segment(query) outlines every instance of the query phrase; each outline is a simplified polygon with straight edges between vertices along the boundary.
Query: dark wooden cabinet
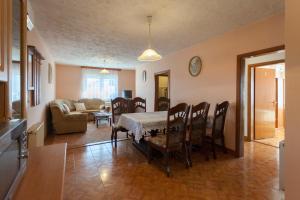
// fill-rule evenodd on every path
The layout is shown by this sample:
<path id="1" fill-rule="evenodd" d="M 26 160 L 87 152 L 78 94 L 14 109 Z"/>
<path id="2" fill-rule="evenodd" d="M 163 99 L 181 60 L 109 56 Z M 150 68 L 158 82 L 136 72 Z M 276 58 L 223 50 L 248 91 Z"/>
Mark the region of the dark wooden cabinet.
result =
<path id="1" fill-rule="evenodd" d="M 10 120 L 12 117 L 13 108 L 12 107 L 13 101 L 17 102 L 20 106 L 20 110 L 18 114 L 22 118 L 26 117 L 26 98 L 27 94 L 26 85 L 26 68 L 27 60 L 26 62 L 27 32 L 26 22 L 27 8 L 27 0 L 0 0 L 0 122 L 4 122 Z M 19 63 L 19 71 L 14 78 L 19 77 L 20 79 L 19 81 L 15 81 L 15 85 L 11 83 L 16 79 L 12 79 L 14 70 L 13 69 L 13 63 Z M 16 82 L 20 82 L 20 87 L 16 91 L 11 85 L 17 86 Z M 16 99 L 16 94 L 12 99 L 12 89 L 18 95 L 18 99 Z"/>
<path id="2" fill-rule="evenodd" d="M 12 34 L 11 33 L 11 21 L 10 21 L 12 13 L 11 11 L 12 3 L 10 0 L 1 0 L 0 3 L 0 81 L 7 81 L 8 79 L 8 70 L 10 61 L 11 47 L 10 42 Z"/>
<path id="3" fill-rule="evenodd" d="M 12 24 L 11 17 L 12 19 L 12 1 L 10 0 L 1 0 L 0 3 L 0 122 L 7 121 L 9 117 L 9 100 L 8 96 L 9 92 L 8 73 L 9 66 L 11 62 L 11 44 L 10 42 L 12 38 L 12 32 L 11 28 Z"/>
<path id="4" fill-rule="evenodd" d="M 27 86 L 29 93 L 29 98 L 30 104 L 31 106 L 35 106 L 40 104 L 41 94 L 41 68 L 42 62 L 44 59 L 43 57 L 34 46 L 28 46 L 27 53 L 28 54 L 27 61 Z"/>

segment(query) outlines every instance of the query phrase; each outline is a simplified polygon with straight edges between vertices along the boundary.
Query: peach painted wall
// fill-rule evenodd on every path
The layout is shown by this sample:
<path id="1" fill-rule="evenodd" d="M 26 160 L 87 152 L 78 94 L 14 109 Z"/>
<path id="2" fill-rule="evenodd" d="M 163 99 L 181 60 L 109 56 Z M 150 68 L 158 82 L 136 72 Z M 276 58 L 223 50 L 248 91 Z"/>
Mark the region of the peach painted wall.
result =
<path id="1" fill-rule="evenodd" d="M 284 44 L 284 15 L 277 15 L 258 22 L 254 23 L 202 42 L 191 47 L 183 49 L 172 54 L 164 57 L 161 61 L 150 63 L 146 65 L 137 66 L 136 75 L 136 85 L 137 95 L 147 99 L 147 110 L 150 111 L 154 109 L 154 73 L 170 69 L 170 90 L 171 104 L 174 105 L 181 102 L 186 102 L 190 104 L 196 104 L 203 101 L 211 103 L 210 115 L 212 114 L 216 103 L 226 100 L 230 101 L 230 107 L 228 112 L 225 130 L 226 146 L 233 150 L 235 149 L 235 136 L 236 82 L 237 55 L 257 50 Z M 202 58 L 203 66 L 201 74 L 197 77 L 193 77 L 189 75 L 188 68 L 189 59 L 197 54 Z M 147 82 L 142 81 L 142 71 L 147 70 Z"/>
<path id="2" fill-rule="evenodd" d="M 56 98 L 59 99 L 72 99 L 76 100 L 80 99 L 81 83 L 81 68 L 77 66 L 57 64 L 56 67 Z"/>
<path id="3" fill-rule="evenodd" d="M 299 173 L 300 167 L 300 158 L 298 154 L 300 151 L 300 125 L 299 121 L 300 105 L 299 106 L 300 98 L 299 90 L 300 82 L 300 24 L 299 20 L 300 6 L 300 1 L 292 0 L 286 0 L 285 3 L 285 29 L 286 51 L 286 123 L 285 156 L 285 198 L 288 200 L 296 200 L 300 199 L 300 177 Z"/>
<path id="4" fill-rule="evenodd" d="M 55 98 L 55 64 L 53 59 L 43 40 L 40 36 L 37 29 L 35 27 L 32 32 L 28 32 L 28 45 L 32 45 L 35 46 L 45 59 L 45 60 L 42 61 L 41 72 L 41 102 L 38 106 L 32 107 L 28 104 L 27 116 L 28 124 L 28 128 L 32 125 L 38 122 L 45 121 L 46 117 L 46 109 L 49 102 Z M 52 66 L 52 73 L 53 77 L 52 82 L 50 85 L 48 82 L 48 66 L 49 62 Z"/>
<path id="5" fill-rule="evenodd" d="M 119 72 L 119 80 L 118 82 L 119 96 L 122 96 L 122 91 L 125 90 L 132 90 L 133 92 L 132 94 L 134 98 L 135 96 L 135 70 L 123 70 Z"/>
<path id="6" fill-rule="evenodd" d="M 80 99 L 81 83 L 81 69 L 79 66 L 69 65 L 57 64 L 56 67 L 56 98 L 67 99 L 72 99 L 76 100 Z M 133 96 L 135 96 L 135 70 L 121 70 L 119 73 L 118 87 L 119 91 L 119 96 L 123 95 L 122 94 L 122 90 L 126 89 L 133 90 Z"/>

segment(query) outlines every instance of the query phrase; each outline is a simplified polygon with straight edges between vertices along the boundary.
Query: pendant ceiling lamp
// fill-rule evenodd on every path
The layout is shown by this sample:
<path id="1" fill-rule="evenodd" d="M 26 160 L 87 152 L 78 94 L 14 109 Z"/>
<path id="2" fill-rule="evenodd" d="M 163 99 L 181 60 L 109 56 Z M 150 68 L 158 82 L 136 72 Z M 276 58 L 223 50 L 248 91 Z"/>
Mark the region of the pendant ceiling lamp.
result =
<path id="1" fill-rule="evenodd" d="M 158 54 L 155 50 L 151 48 L 151 44 L 152 40 L 151 35 L 151 28 L 152 16 L 149 16 L 147 17 L 149 25 L 148 42 L 148 49 L 145 50 L 138 58 L 139 61 L 157 61 L 161 59 L 162 57 L 162 56 Z"/>
<path id="2" fill-rule="evenodd" d="M 109 71 L 105 68 L 102 68 L 100 72 L 102 74 L 109 74 Z M 104 60 L 104 67 L 106 66 L 106 60 Z"/>
<path id="3" fill-rule="evenodd" d="M 109 71 L 107 69 L 103 69 L 99 72 L 102 74 L 109 74 Z"/>

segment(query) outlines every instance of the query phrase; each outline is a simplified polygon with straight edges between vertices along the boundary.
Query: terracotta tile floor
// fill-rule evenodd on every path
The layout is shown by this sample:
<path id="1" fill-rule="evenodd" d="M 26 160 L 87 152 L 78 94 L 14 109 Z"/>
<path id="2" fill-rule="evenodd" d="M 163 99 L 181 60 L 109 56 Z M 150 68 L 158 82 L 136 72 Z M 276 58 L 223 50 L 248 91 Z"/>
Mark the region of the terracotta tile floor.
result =
<path id="1" fill-rule="evenodd" d="M 237 159 L 228 154 L 218 153 L 218 160 L 205 161 L 204 156 L 199 152 L 194 152 L 192 156 L 193 160 L 193 168 L 186 169 L 183 163 L 179 160 L 172 159 L 171 165 L 172 171 L 172 175 L 169 179 L 158 165 L 159 161 L 148 164 L 146 157 L 133 147 L 130 141 L 123 141 L 118 143 L 118 148 L 113 148 L 110 143 L 68 150 L 67 155 L 66 172 L 64 194 L 64 199 L 134 199 L 215 199 L 219 200 L 246 199 L 283 199 L 283 194 L 278 189 L 278 149 L 273 147 L 264 145 L 257 143 L 245 143 L 245 157 Z"/>
<path id="2" fill-rule="evenodd" d="M 87 126 L 87 132 L 85 133 L 74 133 L 59 135 L 49 135 L 46 140 L 46 145 L 60 143 L 68 143 L 68 147 L 76 147 L 91 143 L 99 142 L 103 141 L 107 141 L 111 139 L 111 127 L 106 123 L 102 122 L 102 124 L 97 128 L 95 124 L 93 122 L 89 122 Z M 126 138 L 126 134 L 119 133 L 118 135 L 118 139 L 124 139 Z"/>

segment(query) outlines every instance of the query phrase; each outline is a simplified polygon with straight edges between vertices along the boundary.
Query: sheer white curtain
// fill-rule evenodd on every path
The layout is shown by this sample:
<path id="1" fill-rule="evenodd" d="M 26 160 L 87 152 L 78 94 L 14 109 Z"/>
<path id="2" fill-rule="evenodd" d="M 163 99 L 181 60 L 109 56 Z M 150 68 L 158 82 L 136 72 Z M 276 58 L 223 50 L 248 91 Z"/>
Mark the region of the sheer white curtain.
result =
<path id="1" fill-rule="evenodd" d="M 97 69 L 90 69 L 82 68 L 82 80 L 81 97 L 84 98 L 99 98 L 105 101 L 109 101 L 114 98 L 118 96 L 118 72 L 116 71 L 109 71 L 109 73 L 101 73 L 101 70 Z"/>

